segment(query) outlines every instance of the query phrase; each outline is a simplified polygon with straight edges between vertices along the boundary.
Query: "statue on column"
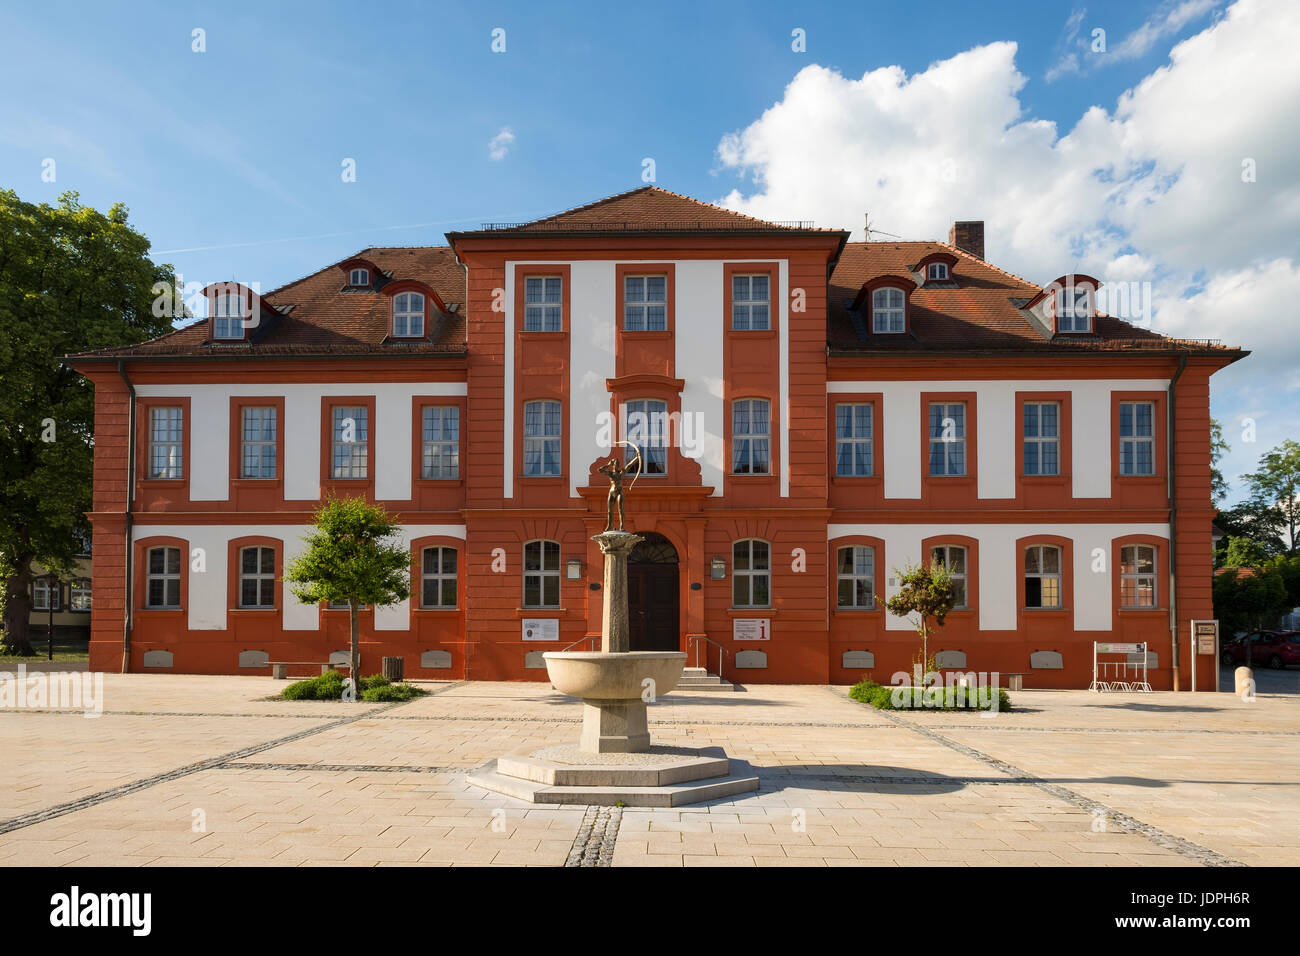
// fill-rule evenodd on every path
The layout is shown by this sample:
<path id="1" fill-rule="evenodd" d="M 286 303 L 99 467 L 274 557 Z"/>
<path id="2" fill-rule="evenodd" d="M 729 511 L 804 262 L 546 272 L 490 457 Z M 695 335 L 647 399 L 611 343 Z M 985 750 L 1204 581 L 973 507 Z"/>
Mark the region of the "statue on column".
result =
<path id="1" fill-rule="evenodd" d="M 623 483 L 629 471 L 616 457 L 612 457 L 597 470 L 608 477 L 610 481 L 610 487 L 607 498 L 607 523 L 604 531 L 609 532 L 613 527 L 615 506 L 618 512 L 618 530 L 625 531 L 625 499 Z M 630 445 L 636 453 L 635 457 L 636 471 L 632 480 L 633 486 L 641 471 L 641 455 L 636 446 Z"/>

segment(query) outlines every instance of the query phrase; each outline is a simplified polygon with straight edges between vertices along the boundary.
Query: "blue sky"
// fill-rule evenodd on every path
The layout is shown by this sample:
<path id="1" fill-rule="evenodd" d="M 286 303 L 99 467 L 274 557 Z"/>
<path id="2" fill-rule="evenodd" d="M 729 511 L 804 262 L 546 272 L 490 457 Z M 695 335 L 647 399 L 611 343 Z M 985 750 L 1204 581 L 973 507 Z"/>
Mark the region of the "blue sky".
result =
<path id="1" fill-rule="evenodd" d="M 1113 113 L 1122 95 L 1167 63 L 1172 46 L 1223 18 L 1224 2 L 1184 0 L 1178 3 L 728 4 L 716 3 L 597 4 L 243 3 L 29 4 L 0 10 L 0 78 L 11 95 L 0 104 L 0 183 L 25 199 L 50 201 L 67 188 L 98 208 L 124 201 L 161 258 L 193 282 L 241 279 L 271 289 L 367 246 L 441 243 L 444 231 L 490 221 L 532 218 L 641 185 L 642 158 L 654 158 L 658 185 L 714 202 L 733 192 L 760 200 L 780 173 L 753 158 L 725 163 L 718 156 L 722 138 L 758 125 L 803 69 L 815 64 L 851 80 L 896 65 L 908 78 L 971 50 L 1013 40 L 1017 120 L 1044 121 L 1063 136 L 1094 106 Z M 861 226 L 859 203 L 804 209 L 787 199 L 778 218 L 813 218 L 821 225 Z M 1008 245 L 999 261 L 998 237 L 990 236 L 990 257 L 1043 283 L 1072 268 L 1069 261 L 1053 272 Z M 939 235 L 939 218 L 975 218 L 967 208 L 952 208 L 917 221 L 898 213 L 894 222 Z M 1094 28 L 1102 27 L 1116 56 L 1089 59 L 1085 45 Z M 1268 258 L 1253 251 L 1219 267 L 1231 271 Z M 514 136 L 498 159 L 489 145 L 506 128 Z M 505 29 L 506 53 L 492 52 L 492 30 Z M 806 53 L 791 50 L 794 29 L 806 31 Z M 56 182 L 42 182 L 42 162 L 55 160 Z M 194 29 L 205 30 L 206 53 L 192 51 Z M 356 162 L 356 182 L 342 182 L 342 163 Z M 1253 407 L 1244 397 L 1222 417 Z M 1201 269 L 1198 288 L 1213 276 Z"/>

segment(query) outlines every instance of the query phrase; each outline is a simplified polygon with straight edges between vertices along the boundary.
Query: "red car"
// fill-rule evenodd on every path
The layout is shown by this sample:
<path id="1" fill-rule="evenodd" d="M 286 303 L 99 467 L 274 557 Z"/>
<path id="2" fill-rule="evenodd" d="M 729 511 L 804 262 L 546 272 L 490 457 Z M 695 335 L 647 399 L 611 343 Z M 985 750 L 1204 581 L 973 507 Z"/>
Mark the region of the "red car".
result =
<path id="1" fill-rule="evenodd" d="M 1300 632 L 1264 630 L 1248 633 L 1225 644 L 1221 651 L 1221 662 L 1228 667 L 1246 664 L 1253 667 L 1266 666 L 1275 669 L 1282 669 L 1289 665 L 1300 664 Z"/>

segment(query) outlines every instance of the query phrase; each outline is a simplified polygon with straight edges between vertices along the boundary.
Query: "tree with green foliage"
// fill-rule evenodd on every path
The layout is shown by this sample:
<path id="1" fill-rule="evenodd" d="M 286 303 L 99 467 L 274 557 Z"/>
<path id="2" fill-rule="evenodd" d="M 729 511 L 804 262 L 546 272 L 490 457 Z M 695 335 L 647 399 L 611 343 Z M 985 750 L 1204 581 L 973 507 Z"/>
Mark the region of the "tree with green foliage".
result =
<path id="1" fill-rule="evenodd" d="M 1251 538 L 1235 536 L 1229 536 L 1221 567 L 1228 568 L 1262 568 L 1269 560 L 1269 554 L 1263 545 Z"/>
<path id="2" fill-rule="evenodd" d="M 106 214 L 80 205 L 76 192 L 63 193 L 56 206 L 24 202 L 11 190 L 0 190 L 0 448 L 0 572 L 4 577 L 4 653 L 33 655 L 29 632 L 31 565 L 34 560 L 55 573 L 70 573 L 90 531 L 84 514 L 92 507 L 94 388 L 60 360 L 69 353 L 139 342 L 171 330 L 171 316 L 154 314 L 155 283 L 175 289 L 173 269 L 150 260 L 148 239 L 129 225 L 127 207 L 115 203 Z"/>
<path id="3" fill-rule="evenodd" d="M 1250 489 L 1252 501 L 1260 506 L 1275 508 L 1280 515 L 1282 530 L 1286 532 L 1288 550 L 1293 551 L 1297 548 L 1297 531 L 1300 524 L 1300 443 L 1287 438 L 1260 458 L 1257 471 L 1242 476 Z"/>
<path id="4" fill-rule="evenodd" d="M 1234 537 L 1250 539 L 1260 545 L 1270 557 L 1285 554 L 1287 549 L 1283 537 L 1284 530 L 1282 514 L 1275 506 L 1249 499 L 1231 508 L 1220 511 L 1215 521 L 1225 532 L 1226 537 L 1219 545 L 1216 560 L 1221 567 L 1228 541 Z"/>
<path id="5" fill-rule="evenodd" d="M 886 602 L 886 609 L 897 617 L 909 617 L 921 640 L 921 654 L 922 670 L 929 671 L 931 659 L 928 648 L 932 619 L 934 631 L 942 626 L 946 617 L 956 605 L 957 595 L 950 572 L 942 566 L 908 566 L 902 571 L 894 570 L 900 581 L 901 589 Z"/>
<path id="6" fill-rule="evenodd" d="M 1213 600 L 1215 615 L 1220 622 L 1224 633 L 1228 635 L 1272 626 L 1283 611 L 1287 609 L 1287 589 L 1285 579 L 1276 567 L 1270 566 L 1239 574 L 1239 569 L 1229 569 L 1216 574 L 1213 584 Z"/>
<path id="7" fill-rule="evenodd" d="M 1211 429 L 1211 480 L 1212 502 L 1216 503 L 1223 500 L 1227 495 L 1229 490 L 1228 485 L 1219 467 L 1219 463 L 1225 454 L 1232 450 L 1223 437 L 1222 426 L 1218 420 L 1212 418 L 1210 423 Z"/>
<path id="8" fill-rule="evenodd" d="M 284 577 L 294 595 L 306 604 L 327 601 L 332 605 L 348 605 L 350 621 L 350 675 L 360 700 L 359 610 L 362 605 L 391 606 L 410 596 L 410 555 L 408 550 L 389 541 L 400 533 L 400 527 L 381 506 L 369 504 L 361 497 L 327 500 L 314 515 L 312 531 L 306 536 L 307 550 L 286 566 Z"/>

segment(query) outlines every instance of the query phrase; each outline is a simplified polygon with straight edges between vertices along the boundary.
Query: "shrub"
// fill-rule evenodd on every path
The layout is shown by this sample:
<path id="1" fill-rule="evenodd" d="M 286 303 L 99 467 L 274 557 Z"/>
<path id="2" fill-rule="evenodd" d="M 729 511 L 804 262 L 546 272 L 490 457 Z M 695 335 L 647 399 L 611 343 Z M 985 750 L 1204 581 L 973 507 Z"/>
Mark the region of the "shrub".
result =
<path id="1" fill-rule="evenodd" d="M 992 709 L 987 690 L 982 694 L 978 688 L 967 688 L 963 694 L 960 688 L 944 686 L 942 705 L 933 701 L 933 692 L 930 688 L 912 687 L 899 688 L 883 685 L 867 680 L 856 684 L 850 689 L 849 696 L 857 701 L 884 710 L 953 710 Z M 997 710 L 1011 710 L 1010 696 L 1005 689 L 998 688 Z M 895 703 L 895 691 L 899 691 L 899 702 Z"/>
<path id="2" fill-rule="evenodd" d="M 322 675 L 290 684 L 279 695 L 283 700 L 341 700 L 343 695 L 344 676 L 340 671 L 332 670 Z M 425 695 L 427 691 L 405 683 L 397 684 L 380 674 L 361 676 L 359 683 L 360 699 L 367 701 L 402 701 Z"/>
<path id="3" fill-rule="evenodd" d="M 383 685 L 367 688 L 362 691 L 362 699 L 368 702 L 385 702 L 404 701 L 426 695 L 428 691 L 410 684 L 402 683 L 394 684 L 390 682 Z"/>

